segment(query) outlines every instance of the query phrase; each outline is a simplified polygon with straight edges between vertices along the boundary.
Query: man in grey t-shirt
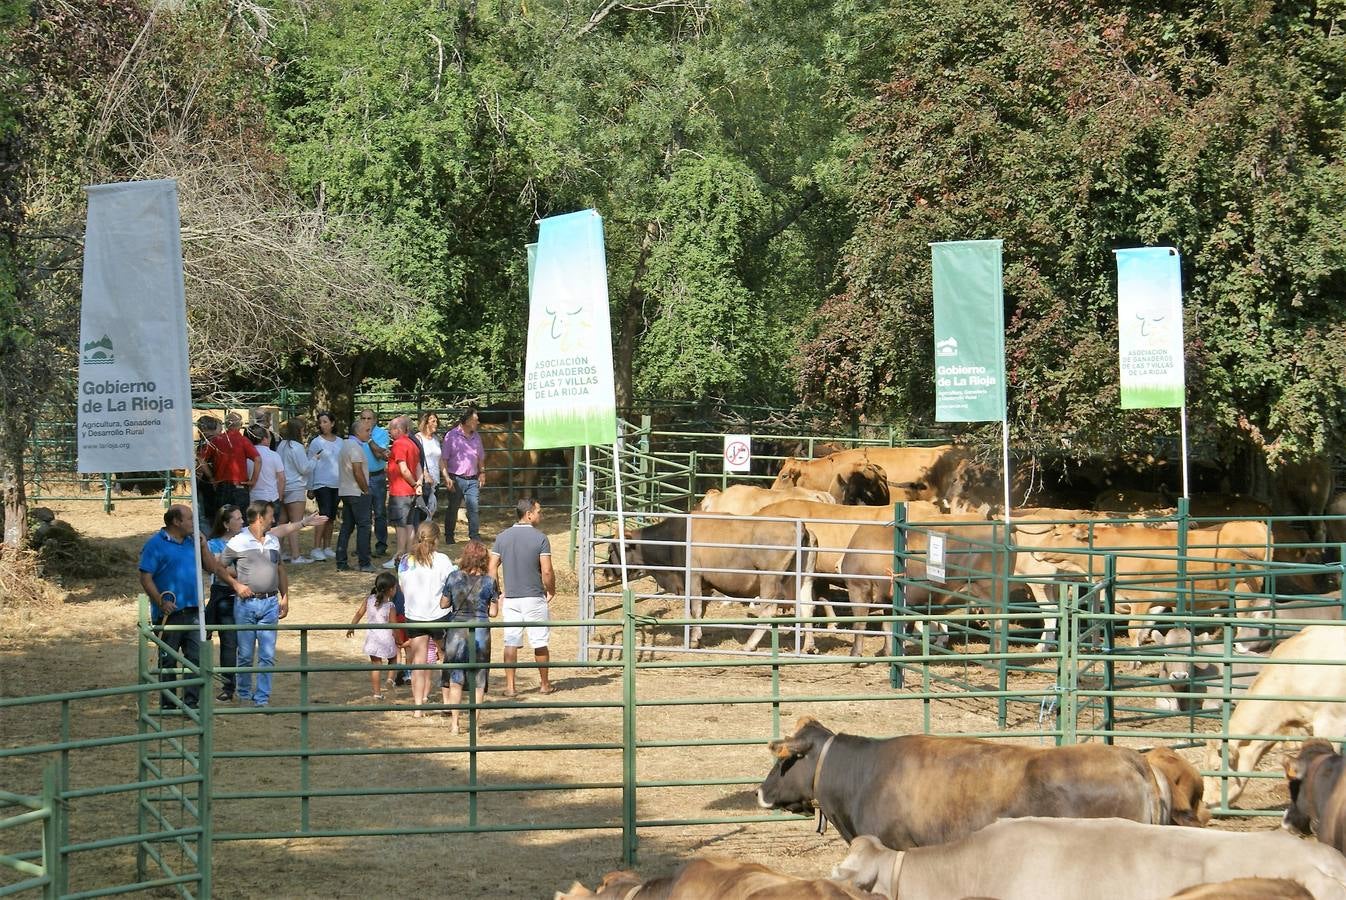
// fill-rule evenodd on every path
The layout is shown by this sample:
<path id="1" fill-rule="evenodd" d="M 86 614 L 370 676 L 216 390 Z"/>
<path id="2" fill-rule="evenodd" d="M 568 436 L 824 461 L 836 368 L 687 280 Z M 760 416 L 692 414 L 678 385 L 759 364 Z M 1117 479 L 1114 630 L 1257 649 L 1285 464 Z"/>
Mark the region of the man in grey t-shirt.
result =
<path id="1" fill-rule="evenodd" d="M 555 595 L 555 579 L 548 536 L 537 527 L 541 519 L 541 505 L 533 498 L 524 498 L 516 504 L 518 522 L 498 535 L 490 554 L 488 575 L 498 583 L 503 562 L 504 583 L 501 616 L 505 621 L 524 622 L 542 622 L 550 619 L 549 604 Z M 548 678 L 549 648 L 549 629 L 545 626 L 526 625 L 509 627 L 504 630 L 505 696 L 515 696 L 515 666 L 525 633 L 539 665 L 540 693 L 549 694 L 555 691 Z"/>

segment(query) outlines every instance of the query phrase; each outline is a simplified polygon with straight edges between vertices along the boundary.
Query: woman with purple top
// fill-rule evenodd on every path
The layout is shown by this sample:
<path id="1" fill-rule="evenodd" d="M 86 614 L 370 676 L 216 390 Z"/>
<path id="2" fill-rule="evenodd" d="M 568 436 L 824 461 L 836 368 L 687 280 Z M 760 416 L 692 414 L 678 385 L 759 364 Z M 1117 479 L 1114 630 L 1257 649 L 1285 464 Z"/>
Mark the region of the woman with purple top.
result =
<path id="1" fill-rule="evenodd" d="M 480 489 L 485 486 L 484 457 L 485 451 L 479 431 L 479 417 L 475 407 L 468 407 L 461 416 L 459 424 L 448 432 L 442 444 L 440 467 L 444 483 L 449 492 L 445 522 L 445 537 L 448 544 L 455 543 L 456 520 L 460 505 L 466 505 L 469 540 L 480 540 L 479 525 L 479 503 Z"/>

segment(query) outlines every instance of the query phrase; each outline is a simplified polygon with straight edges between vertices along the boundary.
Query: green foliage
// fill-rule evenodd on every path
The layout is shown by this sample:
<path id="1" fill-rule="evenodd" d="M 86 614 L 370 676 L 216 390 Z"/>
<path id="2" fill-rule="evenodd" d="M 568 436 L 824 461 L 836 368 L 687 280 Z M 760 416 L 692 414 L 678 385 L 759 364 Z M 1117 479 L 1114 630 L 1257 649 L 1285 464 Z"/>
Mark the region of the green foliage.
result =
<path id="1" fill-rule="evenodd" d="M 1346 265 L 1343 237 L 1342 99 L 1344 10 L 1337 4 L 1167 4 L 1161 12 L 1136 4 L 1012 4 L 986 1 L 894 10 L 889 27 L 898 38 L 891 76 L 854 120 L 865 141 L 851 168 L 858 226 L 847 250 L 845 286 L 820 309 L 800 362 L 805 396 L 858 410 L 924 418 L 932 411 L 929 241 L 1000 236 L 1005 242 L 1010 399 L 1018 433 L 1050 447 L 1066 446 L 1079 453 L 1151 449 L 1175 430 L 1171 412 L 1118 412 L 1114 248 L 1172 244 L 1183 254 L 1191 418 L 1196 438 L 1231 451 L 1252 444 L 1274 460 L 1323 451 L 1337 442 L 1343 380 L 1341 301 Z"/>

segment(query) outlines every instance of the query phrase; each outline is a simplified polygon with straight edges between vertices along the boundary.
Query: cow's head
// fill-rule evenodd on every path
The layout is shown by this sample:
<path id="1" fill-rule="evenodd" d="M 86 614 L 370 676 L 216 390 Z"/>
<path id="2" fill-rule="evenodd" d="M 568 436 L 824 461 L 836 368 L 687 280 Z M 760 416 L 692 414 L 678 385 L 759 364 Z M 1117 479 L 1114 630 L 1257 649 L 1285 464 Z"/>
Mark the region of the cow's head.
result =
<path id="1" fill-rule="evenodd" d="M 1210 820 L 1211 814 L 1202 799 L 1203 783 L 1198 770 L 1185 759 L 1169 748 L 1159 747 L 1144 754 L 1156 777 L 1166 779 L 1170 788 L 1171 806 L 1171 824 L 1203 828 Z"/>
<path id="2" fill-rule="evenodd" d="M 632 871 L 623 870 L 609 872 L 604 877 L 596 891 L 591 891 L 579 882 L 574 882 L 568 892 L 555 892 L 553 900 L 587 900 L 592 897 L 596 900 L 620 900 L 636 892 L 643 884 L 643 880 Z"/>
<path id="3" fill-rule="evenodd" d="M 1322 803 L 1327 799 L 1314 796 L 1313 783 L 1309 777 L 1315 768 L 1334 755 L 1331 743 L 1321 739 L 1311 739 L 1304 742 L 1297 757 L 1285 759 L 1284 765 L 1289 787 L 1290 803 L 1283 817 L 1282 826 L 1285 830 L 1301 835 L 1312 835 L 1318 831 L 1318 817 Z"/>
<path id="4" fill-rule="evenodd" d="M 720 489 L 711 488 L 707 490 L 698 506 L 700 510 L 708 512 L 713 512 L 718 504 L 719 499 L 722 494 Z"/>
<path id="5" fill-rule="evenodd" d="M 851 840 L 848 856 L 833 869 L 830 878 L 835 881 L 848 883 L 862 890 L 875 892 L 881 896 L 897 897 L 897 885 L 893 883 L 893 875 L 904 852 L 890 849 L 883 845 L 877 837 L 870 835 L 860 835 Z"/>
<path id="6" fill-rule="evenodd" d="M 840 502 L 847 505 L 889 505 L 891 498 L 886 472 L 880 465 L 864 462 L 857 462 L 844 471 L 837 474 Z"/>
<path id="7" fill-rule="evenodd" d="M 823 746 L 834 733 L 811 717 L 803 717 L 796 722 L 795 732 L 789 737 L 768 743 L 768 747 L 777 760 L 757 791 L 758 804 L 764 808 L 778 808 L 797 813 L 810 812 L 814 799 L 813 788 L 815 771 Z"/>
<path id="8" fill-rule="evenodd" d="M 773 490 L 788 487 L 796 487 L 803 473 L 803 464 L 794 457 L 787 457 L 782 462 L 775 480 L 772 485 Z"/>
<path id="9" fill-rule="evenodd" d="M 641 537 L 639 531 L 625 531 L 626 557 L 628 567 L 640 566 L 644 563 L 642 551 Z M 608 564 L 611 577 L 619 578 L 621 561 L 619 542 L 614 539 L 609 542 Z"/>

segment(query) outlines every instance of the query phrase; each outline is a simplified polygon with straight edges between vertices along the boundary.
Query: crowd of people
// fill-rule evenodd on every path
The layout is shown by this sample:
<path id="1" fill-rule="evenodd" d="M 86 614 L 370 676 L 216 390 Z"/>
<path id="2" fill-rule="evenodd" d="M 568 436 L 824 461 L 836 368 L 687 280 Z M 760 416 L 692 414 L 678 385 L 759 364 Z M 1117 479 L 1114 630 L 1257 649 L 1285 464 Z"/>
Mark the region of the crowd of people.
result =
<path id="1" fill-rule="evenodd" d="M 505 696 L 516 694 L 514 663 L 525 638 L 534 652 L 542 694 L 551 693 L 547 626 L 556 585 L 548 538 L 540 529 L 541 505 L 532 497 L 518 501 L 516 525 L 503 529 L 490 550 L 480 538 L 479 492 L 486 476 L 477 410 L 469 408 L 441 439 L 436 414 L 425 414 L 414 429 L 408 416 L 396 416 L 383 428 L 372 411 L 361 411 L 345 438 L 337 437 L 333 415 L 323 410 L 316 415 L 317 433 L 305 444 L 305 423 L 290 419 L 277 433 L 263 415 L 244 431 L 239 414 L 200 417 L 197 482 L 208 533 L 198 539 L 203 569 L 211 576 L 204 616 L 207 625 L 256 625 L 220 631 L 219 667 L 257 670 L 223 674 L 216 700 L 265 707 L 271 700 L 278 622 L 289 614 L 289 566 L 333 560 L 336 569 L 377 575 L 360 595 L 351 626 L 364 622 L 362 651 L 370 662 L 371 698 L 380 702 L 410 667 L 412 715 L 423 719 L 437 680 L 444 705 L 461 704 L 465 683 L 473 682 L 477 703 L 487 698 L 492 629 L 470 626 L 498 616 L 521 625 L 504 628 Z M 156 625 L 195 626 L 200 604 L 193 533 L 200 533 L 190 507 L 175 505 L 164 514 L 164 527 L 145 543 L 138 568 Z M 444 543 L 454 545 L 459 508 L 466 508 L 467 541 L 456 561 L 440 550 L 441 530 L 435 518 L 439 487 L 446 489 Z M 193 626 L 162 631 L 165 647 L 195 664 L 199 659 L 198 633 Z M 197 691 L 186 687 L 179 698 L 164 692 L 163 706 L 197 706 Z M 180 668 L 168 651 L 159 660 L 165 682 Z M 313 526 L 312 549 L 301 551 L 301 530 Z M 447 710 L 454 734 L 460 729 L 459 710 Z M 349 542 L 355 536 L 355 566 L 351 565 Z M 332 535 L 338 513 L 342 520 L 334 543 Z M 376 569 L 374 556 L 389 556 Z"/>

